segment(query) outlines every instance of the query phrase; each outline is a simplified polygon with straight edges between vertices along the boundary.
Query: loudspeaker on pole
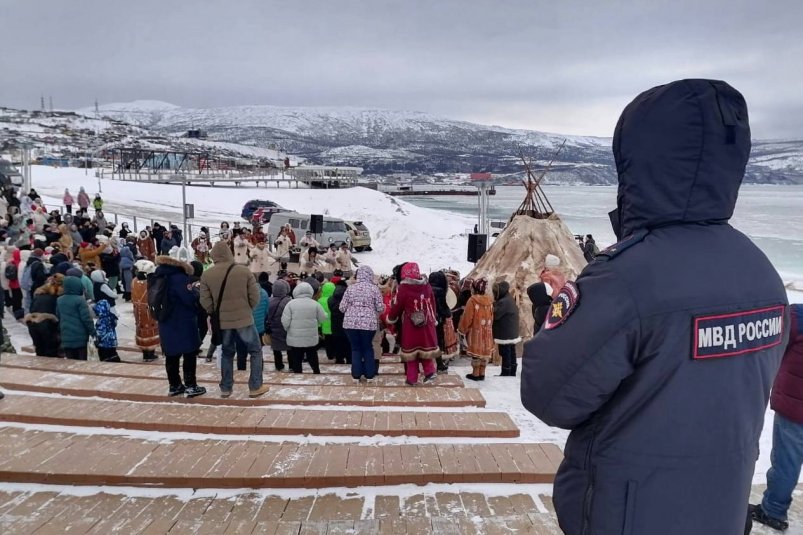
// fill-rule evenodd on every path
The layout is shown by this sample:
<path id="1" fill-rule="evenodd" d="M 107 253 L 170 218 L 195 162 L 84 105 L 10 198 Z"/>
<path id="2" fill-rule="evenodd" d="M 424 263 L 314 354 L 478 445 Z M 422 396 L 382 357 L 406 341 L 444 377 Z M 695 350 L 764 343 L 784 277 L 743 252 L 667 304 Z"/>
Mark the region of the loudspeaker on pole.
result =
<path id="1" fill-rule="evenodd" d="M 314 214 L 310 216 L 310 232 L 313 234 L 319 234 L 323 233 L 323 215 L 318 214 Z"/>
<path id="2" fill-rule="evenodd" d="M 472 233 L 468 235 L 468 241 L 467 262 L 477 263 L 485 253 L 487 245 L 487 235 L 485 234 Z"/>

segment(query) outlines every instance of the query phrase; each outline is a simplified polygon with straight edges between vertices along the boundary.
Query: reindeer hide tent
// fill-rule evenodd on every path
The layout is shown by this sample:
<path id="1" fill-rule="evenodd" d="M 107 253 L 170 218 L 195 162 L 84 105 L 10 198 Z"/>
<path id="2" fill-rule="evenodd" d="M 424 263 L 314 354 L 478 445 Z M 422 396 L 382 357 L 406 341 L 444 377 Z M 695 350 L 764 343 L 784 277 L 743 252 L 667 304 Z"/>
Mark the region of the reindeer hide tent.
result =
<path id="1" fill-rule="evenodd" d="M 559 217 L 554 213 L 544 219 L 536 219 L 528 215 L 514 215 L 509 223 L 468 276 L 473 279 L 484 277 L 489 281 L 489 286 L 498 281 L 507 281 L 510 285 L 512 295 L 518 306 L 520 318 L 520 334 L 524 340 L 532 337 L 533 330 L 532 305 L 526 291 L 529 286 L 540 281 L 539 276 L 544 266 L 544 260 L 547 254 L 552 254 L 560 258 L 562 263 L 570 270 L 569 279 L 574 280 L 586 265 L 583 255 L 572 233 Z"/>

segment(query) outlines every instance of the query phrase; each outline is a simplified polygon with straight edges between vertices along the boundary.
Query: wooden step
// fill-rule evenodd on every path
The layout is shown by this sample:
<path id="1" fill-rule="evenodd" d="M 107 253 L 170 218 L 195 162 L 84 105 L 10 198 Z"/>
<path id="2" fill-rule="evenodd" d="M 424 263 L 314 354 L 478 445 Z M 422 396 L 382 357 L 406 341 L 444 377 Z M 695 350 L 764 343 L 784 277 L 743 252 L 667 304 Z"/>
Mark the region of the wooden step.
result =
<path id="1" fill-rule="evenodd" d="M 19 395 L 9 392 L 0 405 L 0 422 L 19 422 L 27 424 L 117 428 L 150 431 L 208 433 L 227 435 L 251 435 L 386 436 L 515 438 L 519 436 L 519 430 L 507 414 L 499 412 L 415 412 L 347 410 L 342 411 L 300 409 L 270 409 L 245 407 L 209 406 L 202 410 L 190 404 L 149 404 L 104 400 Z"/>
<path id="2" fill-rule="evenodd" d="M 135 364 L 147 366 L 164 366 L 164 360 L 161 355 L 156 361 L 148 362 L 142 360 L 141 352 L 125 351 L 118 351 L 120 357 L 123 362 L 129 364 Z M 351 366 L 347 364 L 335 364 L 324 357 L 319 358 L 321 374 L 351 375 Z M 403 366 L 397 359 L 396 361 L 385 363 L 380 363 L 378 371 L 379 375 L 385 376 L 392 375 L 404 375 L 405 371 Z M 264 368 L 265 372 L 273 370 L 273 356 L 265 351 L 264 358 Z M 21 353 L 15 356 L 27 358 L 32 358 L 34 354 L 33 347 L 27 346 L 21 348 Z M 205 358 L 199 356 L 198 361 L 199 369 L 208 366 L 212 366 L 217 369 L 215 364 L 205 362 Z M 303 366 L 304 373 L 310 373 L 310 367 L 305 363 Z M 285 353 L 284 363 L 287 367 L 287 358 Z M 50 357 L 35 357 L 43 359 Z"/>
<path id="3" fill-rule="evenodd" d="M 355 496 L 345 497 L 325 493 L 291 498 L 244 493 L 226 497 L 197 497 L 186 500 L 171 495 L 141 497 L 104 493 L 82 496 L 43 491 L 0 493 L 0 525 L 5 533 L 32 533 L 50 526 L 71 533 L 106 534 L 111 533 L 218 533 L 222 535 L 235 535 L 255 533 L 332 534 L 439 534 L 522 533 L 538 535 L 560 535 L 553 510 L 540 511 L 535 501 L 545 502 L 548 496 L 533 497 L 520 493 L 507 496 L 491 496 L 469 492 L 429 492 L 406 497 L 383 495 L 372 497 Z"/>
<path id="4" fill-rule="evenodd" d="M 0 482 L 73 485 L 110 485 L 185 488 L 310 488 L 439 483 L 551 483 L 562 458 L 561 450 L 553 444 L 528 443 L 363 445 L 345 444 L 266 443 L 249 440 L 150 440 L 108 435 L 85 435 L 0 427 Z"/>
<path id="5" fill-rule="evenodd" d="M 198 381 L 209 390 L 207 395 L 186 399 L 180 396 L 167 397 L 167 383 L 155 380 L 94 376 L 7 367 L 3 367 L 0 377 L 0 385 L 8 389 L 26 391 L 56 393 L 82 397 L 91 397 L 135 401 L 157 401 L 211 405 L 263 406 L 280 404 L 295 405 L 405 406 L 456 407 L 473 406 L 484 407 L 486 402 L 479 389 L 459 388 L 426 388 L 422 387 L 386 388 L 359 384 L 350 386 L 273 386 L 266 395 L 253 399 L 248 398 L 248 388 L 236 384 L 232 396 L 226 399 L 218 397 L 219 389 L 216 383 Z"/>
<path id="6" fill-rule="evenodd" d="M 89 375 L 149 379 L 164 381 L 166 377 L 163 359 L 149 365 L 142 365 L 128 362 L 112 363 L 93 361 L 84 361 L 10 354 L 4 355 L 0 367 L 32 369 Z M 354 380 L 350 375 L 340 374 L 313 374 L 306 368 L 302 374 L 271 371 L 273 367 L 269 362 L 263 371 L 263 380 L 266 384 L 277 385 L 328 386 L 354 386 Z M 198 381 L 206 383 L 215 383 L 220 381 L 220 371 L 214 366 L 199 362 L 196 374 Z M 404 375 L 376 375 L 373 386 L 407 388 Z M 419 385 L 427 387 L 464 387 L 464 381 L 456 375 L 440 374 L 435 382 Z M 235 384 L 248 384 L 249 371 L 235 371 Z M 349 374 L 350 365 L 342 365 Z"/>

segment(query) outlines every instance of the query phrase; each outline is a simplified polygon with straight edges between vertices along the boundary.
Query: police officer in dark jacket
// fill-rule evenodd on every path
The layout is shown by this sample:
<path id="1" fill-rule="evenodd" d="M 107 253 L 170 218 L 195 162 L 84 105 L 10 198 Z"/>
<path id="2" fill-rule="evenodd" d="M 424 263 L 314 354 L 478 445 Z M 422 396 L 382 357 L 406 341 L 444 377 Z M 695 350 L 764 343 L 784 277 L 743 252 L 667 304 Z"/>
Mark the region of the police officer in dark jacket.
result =
<path id="1" fill-rule="evenodd" d="M 555 483 L 553 498 L 561 528 L 569 535 L 638 535 L 739 534 L 744 531 L 750 490 L 768 396 L 785 347 L 787 298 L 781 279 L 766 257 L 747 237 L 729 225 L 750 151 L 750 133 L 746 104 L 741 94 L 723 81 L 685 80 L 659 86 L 641 94 L 625 108 L 616 128 L 613 144 L 619 182 L 617 209 L 611 217 L 619 242 L 599 254 L 574 283 L 569 283 L 555 296 L 541 332 L 525 347 L 521 402 L 547 424 L 571 430 Z"/>

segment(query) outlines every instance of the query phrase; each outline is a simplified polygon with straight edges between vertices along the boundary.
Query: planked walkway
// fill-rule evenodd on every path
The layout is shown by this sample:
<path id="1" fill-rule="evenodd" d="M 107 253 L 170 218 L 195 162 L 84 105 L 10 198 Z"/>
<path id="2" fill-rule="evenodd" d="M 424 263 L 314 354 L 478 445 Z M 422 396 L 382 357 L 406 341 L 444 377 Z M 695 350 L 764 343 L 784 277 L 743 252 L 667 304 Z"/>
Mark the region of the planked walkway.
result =
<path id="1" fill-rule="evenodd" d="M 150 440 L 111 435 L 91 435 L 10 428 L 0 428 L 0 482 L 78 485 L 155 486 L 178 488 L 314 488 L 437 483 L 551 483 L 562 458 L 559 447 L 551 444 L 413 444 L 391 445 L 319 444 L 289 442 L 269 443 L 250 440 Z"/>
<path id="2" fill-rule="evenodd" d="M 142 361 L 141 352 L 118 351 L 124 364 L 135 364 L 149 367 L 164 368 L 164 359 L 160 356 L 156 361 L 150 362 Z M 320 368 L 322 375 L 334 374 L 351 376 L 351 367 L 347 364 L 335 364 L 323 357 L 320 360 Z M 378 373 L 382 376 L 395 376 L 404 375 L 404 368 L 396 357 L 395 360 L 380 363 Z M 13 360 L 17 358 L 29 358 L 55 360 L 66 360 L 64 359 L 51 359 L 47 357 L 35 357 L 33 347 L 21 347 L 21 354 L 4 354 L 4 359 L 7 355 Z M 206 363 L 204 358 L 198 358 L 198 370 L 211 369 L 219 373 L 215 364 L 211 363 Z M 268 373 L 274 370 L 272 355 L 264 354 L 264 372 Z M 306 362 L 303 367 L 304 374 L 312 374 Z M 284 362 L 287 367 L 286 355 Z M 80 361 L 85 363 L 89 361 Z"/>
<path id="3" fill-rule="evenodd" d="M 166 375 L 163 362 L 158 361 L 147 365 L 127 362 L 119 363 L 106 363 L 95 361 L 77 361 L 59 358 L 35 357 L 24 355 L 8 355 L 3 358 L 0 368 L 32 369 L 89 375 L 150 379 L 166 381 Z M 266 384 L 282 385 L 353 386 L 355 382 L 351 376 L 346 374 L 312 374 L 307 370 L 301 374 L 273 371 L 270 365 L 263 371 L 263 379 Z M 462 379 L 456 375 L 439 375 L 434 382 L 428 383 L 419 382 L 418 387 L 465 387 Z M 220 379 L 220 372 L 216 367 L 199 363 L 196 375 L 200 383 L 217 383 Z M 397 374 L 376 376 L 374 386 L 409 388 L 405 383 L 405 376 Z M 249 371 L 235 371 L 235 384 L 248 384 Z M 350 372 L 350 366 L 343 366 Z"/>
<path id="4" fill-rule="evenodd" d="M 341 411 L 303 409 L 271 409 L 247 407 L 209 406 L 201 410 L 191 404 L 158 405 L 107 400 L 33 396 L 8 393 L 0 406 L 0 422 L 18 422 L 30 424 L 116 428 L 149 431 L 205 433 L 228 435 L 305 435 L 328 436 L 396 436 L 513 438 L 520 436 L 519 430 L 507 414 L 498 412 L 415 412 L 347 410 Z"/>
<path id="5" fill-rule="evenodd" d="M 464 407 L 468 406 L 485 407 L 485 400 L 478 389 L 456 388 L 392 388 L 370 385 L 353 384 L 349 386 L 284 386 L 271 388 L 268 393 L 257 399 L 249 399 L 247 386 L 237 384 L 232 397 L 225 399 L 218 398 L 219 389 L 216 383 L 198 382 L 210 391 L 207 395 L 189 399 L 180 396 L 169 398 L 166 394 L 167 386 L 165 382 L 145 379 L 106 377 L 8 367 L 3 367 L 0 377 L 0 386 L 8 389 L 39 392 L 58 393 L 82 397 L 98 397 L 134 401 L 151 401 L 216 405 L 264 406 L 277 404 L 288 405 L 312 405 L 399 406 Z"/>
<path id="6" fill-rule="evenodd" d="M 290 499 L 281 497 L 244 494 L 232 497 L 199 497 L 183 500 L 174 496 L 134 497 L 106 493 L 88 497 L 48 492 L 0 492 L 0 531 L 7 534 L 28 533 L 64 533 L 63 526 L 70 526 L 70 532 L 100 535 L 111 533 L 152 534 L 216 533 L 221 535 L 258 534 L 409 534 L 495 534 L 516 532 L 537 535 L 557 535 L 561 533 L 554 518 L 549 497 L 540 497 L 542 511 L 530 495 L 517 493 L 506 496 L 491 496 L 470 492 L 432 492 L 403 497 L 390 495 L 341 497 L 334 494 L 319 494 Z"/>

